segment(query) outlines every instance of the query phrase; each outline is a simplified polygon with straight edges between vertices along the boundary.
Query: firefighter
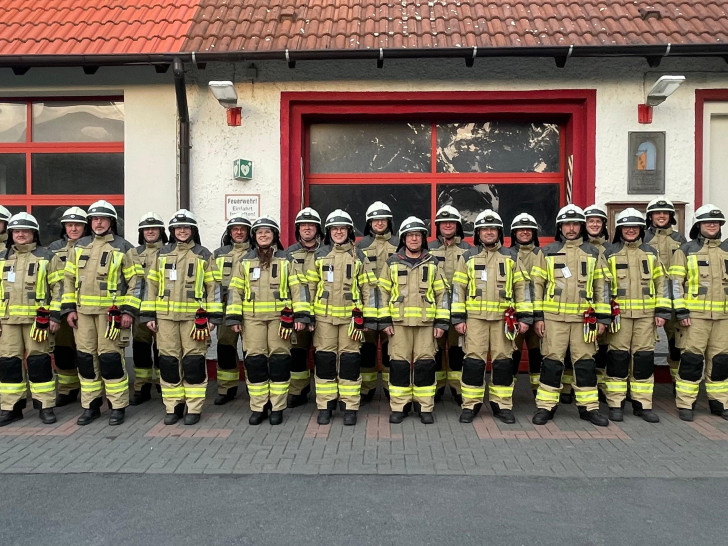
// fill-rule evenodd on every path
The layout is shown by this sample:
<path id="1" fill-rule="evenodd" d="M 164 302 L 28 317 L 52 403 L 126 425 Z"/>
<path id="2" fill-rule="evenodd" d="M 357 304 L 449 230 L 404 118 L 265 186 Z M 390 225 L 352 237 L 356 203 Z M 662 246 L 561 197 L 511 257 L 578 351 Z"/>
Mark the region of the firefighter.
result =
<path id="1" fill-rule="evenodd" d="M 309 305 L 301 296 L 299 274 L 291 269 L 286 253 L 281 249 L 279 224 L 268 217 L 260 217 L 252 223 L 252 248 L 236 266 L 230 285 L 226 322 L 236 333 L 242 333 L 246 356 L 244 361 L 251 413 L 249 420 L 250 425 L 260 425 L 270 411 L 269 422 L 272 426 L 281 424 L 287 403 L 291 365 L 291 337 L 294 329 L 302 330 L 309 323 Z"/>
<path id="2" fill-rule="evenodd" d="M 586 220 L 586 228 L 588 235 L 588 242 L 597 248 L 603 256 L 605 249 L 609 237 L 606 211 L 600 206 L 594 204 L 584 209 Z M 600 400 L 606 402 L 606 389 L 604 380 L 607 361 L 608 343 L 606 330 L 605 333 L 598 336 L 597 343 L 597 352 L 594 357 L 596 366 L 598 382 L 599 396 Z M 571 374 L 570 378 L 561 380 L 565 383 L 569 380 L 573 383 L 573 365 L 569 354 L 567 353 L 565 375 Z M 573 391 L 571 384 L 565 386 L 572 392 L 567 403 L 573 402 Z"/>
<path id="3" fill-rule="evenodd" d="M 55 366 L 57 373 L 57 392 L 56 407 L 61 407 L 77 401 L 80 390 L 80 383 L 76 359 L 76 349 L 73 331 L 66 321 L 61 321 L 58 329 L 54 337 L 54 346 L 53 353 Z M 91 234 L 86 212 L 78 207 L 71 207 L 64 212 L 61 218 L 61 229 L 60 238 L 49 245 L 48 249 L 55 255 L 50 265 L 50 272 L 54 273 L 59 272 L 62 277 L 69 251 L 79 239 Z M 57 299 L 54 304 L 57 308 L 61 302 Z"/>
<path id="4" fill-rule="evenodd" d="M 204 403 L 207 384 L 206 354 L 210 343 L 210 336 L 216 325 L 222 321 L 223 310 L 219 285 L 215 280 L 214 267 L 209 250 L 201 245 L 196 217 L 190 210 L 179 209 L 168 224 L 170 242 L 161 248 L 156 262 L 148 273 L 141 319 L 156 336 L 159 353 L 160 382 L 166 413 L 164 425 L 173 425 L 183 417 L 185 425 L 198 424 Z"/>
<path id="5" fill-rule="evenodd" d="M 243 257 L 249 250 L 251 245 L 249 236 L 252 224 L 246 217 L 236 216 L 229 220 L 219 248 L 214 251 L 213 256 L 216 266 L 215 270 L 217 282 L 221 284 L 223 303 L 227 302 L 227 295 L 234 270 Z M 214 401 L 214 405 L 223 405 L 234 399 L 237 394 L 239 381 L 238 354 L 237 344 L 241 335 L 223 323 L 218 329 L 217 338 L 217 381 L 218 393 Z"/>
<path id="6" fill-rule="evenodd" d="M 297 213 L 295 220 L 295 234 L 297 242 L 286 250 L 289 260 L 295 270 L 299 272 L 299 279 L 302 289 L 307 290 L 308 286 L 307 271 L 314 270 L 315 252 L 320 248 L 323 237 L 321 216 L 313 208 L 307 207 Z M 295 332 L 292 337 L 291 360 L 291 379 L 289 389 L 288 407 L 293 408 L 308 403 L 310 391 L 310 373 L 308 365 L 309 352 L 312 346 L 312 333 L 306 328 Z M 310 302 L 310 295 L 306 294 L 306 299 Z"/>
<path id="7" fill-rule="evenodd" d="M 623 420 L 623 407 L 627 394 L 628 380 L 634 415 L 642 417 L 648 423 L 658 423 L 660 418 L 651 410 L 654 384 L 654 346 L 656 339 L 656 328 L 664 325 L 666 319 L 670 317 L 672 304 L 664 268 L 660 261 L 657 250 L 643 242 L 645 227 L 643 214 L 634 208 L 627 208 L 616 216 L 616 230 L 613 243 L 606 246 L 605 257 L 610 273 L 610 287 L 612 318 L 608 336 L 609 347 L 605 378 L 607 403 L 609 407 L 609 420 L 619 422 Z"/>
<path id="8" fill-rule="evenodd" d="M 111 203 L 101 200 L 89 206 L 88 215 L 92 235 L 82 238 L 69 250 L 64 271 L 64 284 L 61 299 L 61 311 L 74 332 L 77 354 L 77 363 L 81 388 L 81 404 L 84 410 L 76 424 L 86 426 L 99 417 L 104 391 L 111 408 L 108 425 L 121 425 L 125 418 L 125 410 L 129 402 L 129 387 L 123 352 L 130 342 L 131 327 L 140 307 L 141 271 L 133 260 L 133 247 L 117 234 L 117 212 Z"/>
<path id="9" fill-rule="evenodd" d="M 503 223 L 501 218 L 494 210 L 487 209 L 479 214 L 474 223 L 474 248 L 466 252 L 458 262 L 454 277 L 452 305 L 452 320 L 458 333 L 465 336 L 464 357 L 462 373 L 462 412 L 460 418 L 460 423 L 471 423 L 482 405 L 485 394 L 485 382 L 486 363 L 489 353 L 492 361 L 491 384 L 489 390 L 489 400 L 493 415 L 506 424 L 515 423 L 512 398 L 515 381 L 513 371 L 512 356 L 516 335 L 525 333 L 532 320 L 533 307 L 528 295 L 525 279 L 515 250 L 503 246 Z"/>
<path id="10" fill-rule="evenodd" d="M 133 386 L 134 392 L 130 400 L 130 405 L 134 406 L 139 405 L 151 399 L 151 388 L 154 382 L 158 384 L 158 380 L 154 376 L 154 369 L 159 369 L 159 358 L 157 342 L 153 333 L 144 325 L 137 320 L 134 325 L 132 347 L 135 377 Z M 142 215 L 138 227 L 138 245 L 132 253 L 136 261 L 144 273 L 145 280 L 152 268 L 156 265 L 159 252 L 163 245 L 169 243 L 163 219 L 157 214 L 151 211 Z M 142 293 L 142 301 L 146 296 L 143 288 Z"/>
<path id="11" fill-rule="evenodd" d="M 700 382 L 704 380 L 711 413 L 728 420 L 728 314 L 726 308 L 726 295 L 728 291 L 728 242 L 721 242 L 721 228 L 725 223 L 725 216 L 721 209 L 710 203 L 697 208 L 689 235 L 691 240 L 680 247 L 673 255 L 669 271 L 673 293 L 673 304 L 683 337 L 681 345 L 682 352 L 676 380 L 676 401 L 680 419 L 684 421 L 692 421 L 694 417 L 694 405 L 698 395 Z"/>
<path id="12" fill-rule="evenodd" d="M 391 208 L 381 201 L 376 201 L 369 206 L 366 212 L 366 224 L 364 230 L 364 237 L 356 244 L 357 248 L 363 250 L 371 263 L 376 279 L 380 277 L 388 259 L 396 253 L 399 240 L 394 233 L 393 216 Z M 390 396 L 387 387 L 389 376 L 389 357 L 387 343 L 387 337 L 382 331 L 381 326 L 376 327 L 364 332 L 364 341 L 361 347 L 362 402 L 367 403 L 373 399 L 377 385 L 377 348 L 381 347 L 382 371 L 382 380 L 385 396 Z M 378 302 L 377 307 L 381 308 Z"/>
<path id="13" fill-rule="evenodd" d="M 390 423 L 402 423 L 413 404 L 420 415 L 421 422 L 425 424 L 434 423 L 433 411 L 436 388 L 436 365 L 437 339 L 444 336 L 450 325 L 450 297 L 443 269 L 436 258 L 428 252 L 426 237 L 428 233 L 427 227 L 421 219 L 411 216 L 402 222 L 399 232 L 399 243 L 396 254 L 388 259 L 379 281 L 381 296 L 380 320 L 389 339 L 390 370 L 389 381 L 390 405 L 392 412 L 389 419 Z"/>
<path id="14" fill-rule="evenodd" d="M 8 237 L 4 248 L 0 253 L 0 293 L 5 295 L 0 301 L 0 394 L 2 398 L 0 406 L 0 427 L 22 419 L 26 401 L 26 391 L 29 387 L 34 406 L 39 407 L 39 418 L 45 425 L 57 422 L 54 412 L 56 393 L 56 385 L 50 354 L 50 335 L 57 331 L 61 315 L 56 311 L 51 313 L 50 308 L 52 284 L 56 288 L 63 272 L 50 272 L 49 264 L 54 255 L 40 245 L 38 221 L 25 211 L 12 216 L 8 222 Z M 23 362 L 25 358 L 27 365 L 27 372 Z"/>
<path id="15" fill-rule="evenodd" d="M 377 328 L 376 283 L 372 267 L 363 251 L 354 246 L 355 237 L 353 223 L 350 215 L 341 209 L 335 209 L 326 219 L 323 246 L 316 251 L 314 266 L 307 274 L 309 285 L 308 292 L 313 296 L 312 308 L 315 318 L 315 327 L 313 336 L 316 392 L 316 401 L 319 411 L 317 422 L 321 425 L 329 424 L 338 401 L 344 410 L 343 425 L 355 426 L 360 405 L 362 380 L 360 350 L 364 335 L 364 328 Z"/>
<path id="16" fill-rule="evenodd" d="M 9 220 L 11 215 L 8 209 L 0 204 L 0 245 L 4 246 L 6 241 L 8 237 L 7 228 L 7 224 Z"/>
<path id="17" fill-rule="evenodd" d="M 646 228 L 644 242 L 654 247 L 658 251 L 661 262 L 666 269 L 670 267 L 673 254 L 683 244 L 687 242 L 684 236 L 674 229 L 676 222 L 675 207 L 670 200 L 663 198 L 656 198 L 648 203 L 646 210 Z M 680 349 L 676 345 L 676 335 L 679 324 L 673 309 L 672 317 L 665 323 L 664 328 L 668 343 L 668 354 L 667 358 L 674 389 L 677 372 L 680 360 Z"/>
<path id="18" fill-rule="evenodd" d="M 522 262 L 523 272 L 527 278 L 526 288 L 528 292 L 528 299 L 532 301 L 533 297 L 533 288 L 530 278 L 530 272 L 541 251 L 538 236 L 539 227 L 537 221 L 531 214 L 521 213 L 514 218 L 511 224 L 510 236 L 511 240 L 511 248 L 517 251 L 518 261 Z M 515 348 L 512 359 L 514 377 L 517 376 L 520 366 L 523 345 L 524 341 L 528 352 L 529 370 L 529 381 L 534 397 L 538 388 L 542 358 L 540 348 L 540 339 L 531 324 L 525 334 L 518 334 L 514 342 Z"/>
<path id="19" fill-rule="evenodd" d="M 436 240 L 429 244 L 429 251 L 442 265 L 449 288 L 452 292 L 453 280 L 456 264 L 461 256 L 473 247 L 465 241 L 461 215 L 459 211 L 450 205 L 445 205 L 437 211 L 435 221 L 436 231 Z M 462 338 L 455 328 L 449 328 L 448 335 L 438 339 L 438 350 L 436 354 L 436 368 L 437 388 L 435 398 L 436 402 L 442 398 L 447 383 L 451 392 L 458 405 L 462 405 L 461 383 L 462 369 L 464 355 Z"/>
<path id="20" fill-rule="evenodd" d="M 605 269 L 599 249 L 587 242 L 586 220 L 583 210 L 571 203 L 559 210 L 556 220 L 556 241 L 544 247 L 531 273 L 534 289 L 535 331 L 542 339 L 541 351 L 543 356 L 539 386 L 536 399 L 538 408 L 532 420 L 535 425 L 544 425 L 552 418 L 558 406 L 566 353 L 569 349 L 574 363 L 574 390 L 580 418 L 599 426 L 608 426 L 609 420 L 599 413 L 597 379 L 594 357 L 597 336 L 603 333 L 611 322 L 611 311 L 605 290 Z"/>

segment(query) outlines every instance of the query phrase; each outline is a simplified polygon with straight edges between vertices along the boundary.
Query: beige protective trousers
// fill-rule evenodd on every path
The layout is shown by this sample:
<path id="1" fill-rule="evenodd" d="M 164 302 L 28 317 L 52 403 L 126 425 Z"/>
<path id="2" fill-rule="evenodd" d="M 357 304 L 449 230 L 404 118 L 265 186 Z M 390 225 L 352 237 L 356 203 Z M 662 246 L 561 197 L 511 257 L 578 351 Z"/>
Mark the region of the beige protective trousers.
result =
<path id="1" fill-rule="evenodd" d="M 229 389 L 238 387 L 240 376 L 237 345 L 241 335 L 233 331 L 229 326 L 222 325 L 217 328 L 217 363 L 216 370 L 218 394 L 225 395 Z"/>
<path id="2" fill-rule="evenodd" d="M 316 324 L 313 339 L 315 350 L 314 358 L 315 368 L 316 403 L 318 409 L 326 409 L 330 402 L 339 400 L 345 404 L 345 409 L 357 411 L 360 405 L 360 398 L 362 381 L 361 368 L 360 342 L 352 340 L 348 334 L 349 324 L 335 325 L 319 321 Z"/>
<path id="3" fill-rule="evenodd" d="M 53 350 L 54 362 L 57 374 L 57 390 L 58 394 L 68 395 L 71 391 L 80 389 L 80 383 L 76 361 L 77 356 L 73 330 L 64 319 L 62 320 L 57 331 L 54 336 L 54 346 Z"/>
<path id="4" fill-rule="evenodd" d="M 728 405 L 728 318 L 722 319 L 705 319 L 691 318 L 691 325 L 680 329 L 685 331 L 682 339 L 683 347 L 676 382 L 676 401 L 678 409 L 690 409 L 697 398 L 701 381 L 705 381 L 706 392 L 709 402 L 716 402 L 722 405 L 724 410 Z"/>
<path id="5" fill-rule="evenodd" d="M 656 338 L 656 329 L 653 317 L 639 318 L 629 318 L 621 317 L 621 325 L 619 331 L 608 335 L 609 349 L 607 356 L 607 364 L 605 378 L 606 396 L 609 407 L 614 408 L 620 407 L 626 398 L 628 387 L 628 380 L 632 400 L 640 403 L 644 409 L 652 409 L 652 398 L 654 386 L 654 349 Z"/>
<path id="6" fill-rule="evenodd" d="M 290 381 L 291 353 L 291 345 L 290 340 L 284 340 L 279 335 L 280 319 L 263 320 L 244 317 L 243 343 L 246 349 L 245 367 L 246 371 L 246 382 L 250 399 L 250 410 L 256 412 L 262 412 L 265 406 L 270 402 L 272 411 L 280 411 L 286 408 Z"/>
<path id="7" fill-rule="evenodd" d="M 394 324 L 394 335 L 389 337 L 390 370 L 389 375 L 390 406 L 392 411 L 402 412 L 407 404 L 413 402 L 419 404 L 422 412 L 432 412 L 434 408 L 434 399 L 436 391 L 436 373 L 435 355 L 437 348 L 436 340 L 433 335 L 433 325 L 417 326 L 406 326 Z"/>
<path id="8" fill-rule="evenodd" d="M 40 343 L 30 337 L 31 324 L 15 325 L 3 324 L 0 340 L 0 410 L 12 410 L 17 403 L 25 399 L 27 389 L 29 388 L 33 399 L 41 404 L 41 408 L 51 408 L 55 406 L 56 383 L 52 368 L 50 353 L 50 345 L 48 340 Z"/>

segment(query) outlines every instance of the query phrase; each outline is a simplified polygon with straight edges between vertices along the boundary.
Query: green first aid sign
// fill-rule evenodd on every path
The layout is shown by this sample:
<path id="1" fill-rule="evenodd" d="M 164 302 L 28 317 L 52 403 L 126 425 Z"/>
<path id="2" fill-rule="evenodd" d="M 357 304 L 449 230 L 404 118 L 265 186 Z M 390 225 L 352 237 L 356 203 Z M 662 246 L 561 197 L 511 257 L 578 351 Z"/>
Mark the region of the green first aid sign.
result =
<path id="1" fill-rule="evenodd" d="M 245 159 L 235 159 L 233 166 L 233 175 L 234 179 L 239 180 L 251 180 L 253 177 L 253 161 Z"/>

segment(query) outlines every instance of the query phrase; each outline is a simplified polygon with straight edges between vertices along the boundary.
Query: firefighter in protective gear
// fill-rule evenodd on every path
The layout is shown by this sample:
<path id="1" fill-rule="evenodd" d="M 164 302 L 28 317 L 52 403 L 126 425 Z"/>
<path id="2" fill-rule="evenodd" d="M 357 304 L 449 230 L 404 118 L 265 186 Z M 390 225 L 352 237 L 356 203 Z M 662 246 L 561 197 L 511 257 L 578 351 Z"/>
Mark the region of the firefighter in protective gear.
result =
<path id="1" fill-rule="evenodd" d="M 40 246 L 38 223 L 32 215 L 22 212 L 9 218 L 7 246 L 0 253 L 0 428 L 23 418 L 22 412 L 26 403 L 26 391 L 29 387 L 34 404 L 40 406 L 39 416 L 44 425 L 57 422 L 54 412 L 56 384 L 51 362 L 50 345 L 51 334 L 57 331 L 60 318 L 58 311 L 49 311 L 53 290 L 57 293 L 63 272 L 51 272 L 49 267 L 53 254 Z M 24 358 L 27 363 L 27 372 L 23 362 Z"/>
<path id="2" fill-rule="evenodd" d="M 459 333 L 465 336 L 465 354 L 462 373 L 462 411 L 459 422 L 470 424 L 482 405 L 485 394 L 485 382 L 486 363 L 489 353 L 492 361 L 491 383 L 489 390 L 489 401 L 494 415 L 507 424 L 515 423 L 512 397 L 515 384 L 512 357 L 516 335 L 525 333 L 532 320 L 533 309 L 524 275 L 515 250 L 503 246 L 503 223 L 501 218 L 494 210 L 487 209 L 479 214 L 474 223 L 474 248 L 466 252 L 458 262 L 454 277 L 454 283 L 451 307 L 452 321 Z M 504 315 L 510 320 L 504 324 Z"/>
<path id="3" fill-rule="evenodd" d="M 670 267 L 673 254 L 683 244 L 687 242 L 686 238 L 673 228 L 677 224 L 675 208 L 672 202 L 665 198 L 656 198 L 648 203 L 646 210 L 646 228 L 644 242 L 657 249 L 661 262 L 666 269 Z M 668 351 L 667 362 L 669 366 L 674 388 L 680 360 L 680 348 L 676 346 L 676 336 L 679 324 L 673 310 L 671 318 L 665 323 L 664 328 L 668 343 Z"/>
<path id="4" fill-rule="evenodd" d="M 7 224 L 11 216 L 9 210 L 5 207 L 0 204 L 0 248 L 4 246 L 6 242 L 8 237 L 7 228 Z"/>
<path id="5" fill-rule="evenodd" d="M 290 339 L 294 329 L 302 330 L 309 322 L 309 304 L 302 298 L 298 272 L 291 270 L 291 265 L 281 246 L 279 238 L 280 229 L 276 221 L 266 217 L 260 217 L 252 225 L 252 248 L 237 265 L 231 282 L 227 307 L 226 322 L 235 332 L 243 334 L 243 344 L 246 349 L 245 366 L 251 413 L 249 425 L 260 425 L 270 409 L 270 425 L 281 425 L 283 412 L 287 404 L 291 364 Z"/>
<path id="6" fill-rule="evenodd" d="M 652 399 L 654 384 L 654 344 L 656 340 L 656 328 L 664 325 L 665 320 L 670 318 L 672 305 L 666 273 L 655 248 L 643 243 L 644 227 L 644 215 L 634 208 L 628 208 L 616 215 L 616 233 L 612 244 L 606 246 L 605 259 L 611 276 L 610 287 L 612 318 L 608 336 L 609 348 L 605 379 L 607 401 L 609 408 L 609 420 L 618 422 L 623 420 L 623 407 L 629 384 L 634 414 L 649 423 L 659 423 L 659 418 L 652 410 Z"/>
<path id="7" fill-rule="evenodd" d="M 201 245 L 195 215 L 188 210 L 179 209 L 169 223 L 169 243 L 161 248 L 156 262 L 147 275 L 145 294 L 140 320 L 156 335 L 159 353 L 160 382 L 166 413 L 164 425 L 173 425 L 184 417 L 184 425 L 193 425 L 199 422 L 207 387 L 206 353 L 210 342 L 210 334 L 222 320 L 223 309 L 219 284 L 215 280 L 214 265 L 209 250 Z"/>
<path id="8" fill-rule="evenodd" d="M 728 242 L 721 242 L 721 227 L 726 221 L 724 213 L 715 205 L 707 204 L 697 209 L 690 233 L 691 241 L 682 245 L 673 255 L 669 270 L 675 314 L 680 323 L 683 338 L 681 345 L 682 352 L 676 380 L 676 401 L 680 419 L 687 421 L 693 421 L 693 408 L 698 394 L 700 382 L 704 379 L 711 413 L 728 420 L 728 318 L 726 299 L 728 292 Z"/>
<path id="9" fill-rule="evenodd" d="M 437 339 L 444 336 L 450 325 L 450 295 L 443 269 L 436 258 L 428 252 L 426 239 L 428 231 L 425 223 L 421 219 L 411 216 L 404 220 L 399 231 L 400 240 L 397 253 L 388 260 L 379 282 L 381 293 L 380 319 L 385 326 L 384 331 L 389 337 L 390 374 L 389 380 L 390 405 L 392 412 L 389 419 L 390 423 L 402 423 L 413 404 L 420 415 L 421 422 L 428 425 L 434 422 L 433 410 L 436 387 L 436 363 Z"/>
<path id="10" fill-rule="evenodd" d="M 227 302 L 227 295 L 233 274 L 238 264 L 249 250 L 251 246 L 249 234 L 252 224 L 246 217 L 236 216 L 229 220 L 222 238 L 221 247 L 214 251 L 213 256 L 215 263 L 215 273 L 217 282 L 221 285 L 223 303 Z M 242 336 L 228 326 L 223 324 L 217 329 L 217 381 L 218 393 L 214 401 L 214 405 L 223 405 L 234 399 L 237 394 L 240 375 L 238 361 L 238 340 Z"/>
<path id="11" fill-rule="evenodd" d="M 376 201 L 369 206 L 366 212 L 366 224 L 364 230 L 364 237 L 356 244 L 357 248 L 363 250 L 372 265 L 376 279 L 380 277 L 388 259 L 396 253 L 399 240 L 394 233 L 393 216 L 391 208 L 381 201 Z M 389 377 L 389 357 L 387 343 L 387 336 L 382 332 L 382 328 L 380 324 L 376 328 L 372 328 L 364 333 L 364 342 L 361 347 L 362 402 L 366 403 L 373 399 L 377 385 L 377 349 L 381 346 L 382 372 L 382 380 L 385 396 L 389 396 L 387 388 Z M 381 304 L 377 301 L 377 308 L 381 310 Z M 377 299 L 379 294 L 377 290 Z"/>
<path id="12" fill-rule="evenodd" d="M 539 227 L 535 218 L 527 213 L 520 213 L 512 220 L 510 234 L 511 246 L 517 253 L 518 260 L 522 265 L 522 271 L 527 279 L 526 287 L 529 301 L 533 301 L 533 288 L 530 278 L 530 271 L 536 262 L 541 251 L 538 236 Z M 524 341 L 528 352 L 529 370 L 529 381 L 534 397 L 538 388 L 542 358 L 540 348 L 540 339 L 531 325 L 525 334 L 518 334 L 514 342 L 515 348 L 512 359 L 514 377 L 517 376 L 520 365 Z"/>
<path id="13" fill-rule="evenodd" d="M 441 263 L 451 292 L 453 285 L 453 277 L 458 260 L 467 251 L 473 247 L 465 241 L 461 215 L 458 210 L 449 205 L 445 205 L 437 211 L 435 219 L 436 233 L 436 240 L 428 245 L 430 253 Z M 451 393 L 458 404 L 462 405 L 461 384 L 462 368 L 464 355 L 462 339 L 455 328 L 449 328 L 448 335 L 438 339 L 438 350 L 436 354 L 436 368 L 437 388 L 435 398 L 436 403 L 442 397 L 446 384 L 449 384 Z"/>
<path id="14" fill-rule="evenodd" d="M 349 214 L 337 208 L 326 218 L 324 245 L 316 251 L 314 266 L 307 274 L 309 283 L 308 292 L 313 296 L 312 307 L 315 320 L 315 328 L 313 336 L 315 369 L 316 401 L 319 411 L 317 422 L 321 425 L 329 424 L 338 400 L 344 411 L 343 423 L 347 426 L 355 425 L 360 404 L 362 379 L 360 350 L 365 328 L 376 328 L 378 312 L 376 305 L 376 280 L 372 267 L 363 251 L 355 247 L 353 222 Z"/>
<path id="15" fill-rule="evenodd" d="M 129 402 L 129 385 L 124 359 L 124 351 L 131 339 L 131 327 L 140 307 L 141 277 L 143 273 L 133 259 L 133 247 L 117 234 L 117 214 L 113 205 L 101 199 L 87 209 L 92 235 L 80 239 L 68 254 L 64 271 L 64 283 L 61 299 L 61 312 L 74 330 L 81 392 L 81 404 L 84 411 L 77 421 L 77 425 L 87 425 L 100 416 L 100 409 L 104 392 L 111 408 L 109 425 L 118 425 L 124 422 L 125 410 Z"/>
<path id="16" fill-rule="evenodd" d="M 598 426 L 608 426 L 609 420 L 599 413 L 597 380 L 594 357 L 597 335 L 603 333 L 611 322 L 611 313 L 605 285 L 608 279 L 603 261 L 598 249 L 587 242 L 586 221 L 583 210 L 575 205 L 567 205 L 560 210 L 556 219 L 556 241 L 544 247 L 537 264 L 532 268 L 531 275 L 534 287 L 534 314 L 535 330 L 542 339 L 543 358 L 539 386 L 536 399 L 538 409 L 532 420 L 534 424 L 544 425 L 552 418 L 558 405 L 566 351 L 570 350 L 575 372 L 574 390 L 580 417 Z"/>
<path id="17" fill-rule="evenodd" d="M 56 407 L 61 407 L 76 401 L 80 392 L 80 384 L 76 359 L 76 349 L 73 332 L 66 321 L 61 321 L 54 338 L 55 345 L 53 350 L 54 362 L 57 373 L 57 392 Z M 61 229 L 60 238 L 49 245 L 48 249 L 53 253 L 54 257 L 50 265 L 49 273 L 60 273 L 61 281 L 69 251 L 79 239 L 90 234 L 86 212 L 78 207 L 71 207 L 64 212 L 61 218 Z M 60 310 L 60 297 L 54 303 Z M 62 281 L 58 286 L 62 288 Z"/>
<path id="18" fill-rule="evenodd" d="M 584 213 L 586 218 L 586 228 L 588 235 L 588 242 L 597 247 L 603 257 L 605 249 L 605 244 L 608 244 L 608 220 L 606 211 L 601 207 L 595 204 L 584 209 Z M 598 336 L 597 343 L 597 352 L 594 357 L 597 371 L 599 395 L 600 400 L 606 402 L 606 388 L 604 380 L 607 361 L 608 343 L 607 332 Z M 562 396 L 568 388 L 571 394 L 565 402 L 571 403 L 573 396 L 573 390 L 571 386 L 573 383 L 573 364 L 568 353 L 565 364 L 566 368 L 562 382 L 566 384 Z M 569 378 L 571 382 L 567 385 L 566 383 Z M 567 378 L 570 373 L 571 377 Z"/>
<path id="19" fill-rule="evenodd" d="M 134 392 L 130 400 L 130 405 L 135 406 L 151 400 L 151 388 L 154 383 L 158 383 L 158 378 L 154 378 L 154 369 L 159 370 L 159 357 L 157 344 L 154 334 L 144 325 L 137 320 L 134 325 L 132 347 L 135 377 L 133 388 Z M 163 219 L 156 212 L 149 211 L 142 216 L 138 225 L 138 245 L 134 250 L 133 255 L 136 262 L 144 273 L 144 280 L 156 264 L 160 249 L 168 242 Z M 144 288 L 142 290 L 142 300 L 146 299 Z"/>
<path id="20" fill-rule="evenodd" d="M 317 211 L 309 207 L 305 207 L 296 216 L 295 221 L 297 242 L 285 250 L 295 270 L 299 272 L 299 281 L 303 290 L 308 290 L 308 280 L 306 276 L 309 270 L 314 270 L 315 252 L 320 248 L 323 237 L 322 223 L 321 218 Z M 291 360 L 291 378 L 289 392 L 288 408 L 292 408 L 308 403 L 310 391 L 310 371 L 308 365 L 309 353 L 312 346 L 312 334 L 307 328 L 296 332 L 292 337 Z M 311 295 L 306 293 L 306 300 L 311 301 Z"/>

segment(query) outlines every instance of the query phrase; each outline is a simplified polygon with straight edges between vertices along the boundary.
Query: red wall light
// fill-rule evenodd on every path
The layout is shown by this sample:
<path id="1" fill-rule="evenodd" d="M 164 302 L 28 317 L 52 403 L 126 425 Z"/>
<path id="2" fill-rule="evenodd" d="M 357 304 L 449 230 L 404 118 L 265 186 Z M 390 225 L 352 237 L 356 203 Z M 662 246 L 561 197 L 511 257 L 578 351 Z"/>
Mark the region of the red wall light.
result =
<path id="1" fill-rule="evenodd" d="M 228 126 L 241 126 L 241 107 L 227 108 L 227 122 Z"/>
<path id="2" fill-rule="evenodd" d="M 638 104 L 638 122 L 641 124 L 648 124 L 652 123 L 653 111 L 653 107 L 646 104 Z"/>

